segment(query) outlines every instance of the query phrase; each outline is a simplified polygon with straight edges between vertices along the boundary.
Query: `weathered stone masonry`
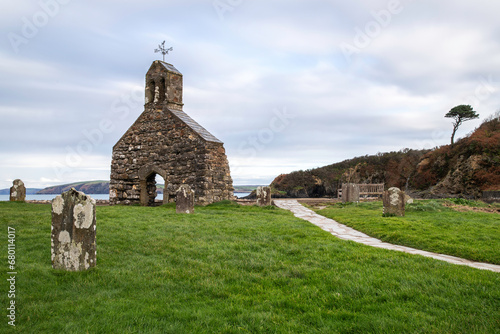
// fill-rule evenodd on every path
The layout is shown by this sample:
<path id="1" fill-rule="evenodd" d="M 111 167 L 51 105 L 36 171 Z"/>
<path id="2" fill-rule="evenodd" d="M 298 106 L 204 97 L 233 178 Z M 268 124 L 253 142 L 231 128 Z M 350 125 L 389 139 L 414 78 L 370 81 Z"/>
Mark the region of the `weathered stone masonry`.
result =
<path id="1" fill-rule="evenodd" d="M 195 192 L 195 204 L 204 205 L 214 202 L 233 198 L 233 185 L 223 143 L 202 127 L 182 111 L 182 74 L 170 64 L 155 60 L 146 75 L 146 87 L 145 110 L 113 148 L 113 154 L 111 166 L 110 197 L 110 204 L 132 204 L 153 205 L 156 194 L 155 177 L 158 173 L 165 181 L 164 203 L 168 202 L 182 184 L 188 184 Z"/>

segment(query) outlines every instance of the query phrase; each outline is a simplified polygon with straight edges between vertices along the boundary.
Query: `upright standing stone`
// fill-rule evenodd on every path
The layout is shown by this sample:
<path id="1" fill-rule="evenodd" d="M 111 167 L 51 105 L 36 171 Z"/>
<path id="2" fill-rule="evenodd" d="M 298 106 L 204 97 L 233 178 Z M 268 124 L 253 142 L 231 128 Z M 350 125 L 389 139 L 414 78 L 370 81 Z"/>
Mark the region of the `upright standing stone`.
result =
<path id="1" fill-rule="evenodd" d="M 343 203 L 350 202 L 359 202 L 360 198 L 360 189 L 358 184 L 350 183 L 346 183 L 348 184 L 342 184 L 342 201 Z"/>
<path id="2" fill-rule="evenodd" d="M 10 201 L 14 201 L 23 202 L 25 201 L 26 193 L 26 189 L 23 182 L 19 179 L 17 179 L 13 181 L 13 185 L 10 189 Z"/>
<path id="3" fill-rule="evenodd" d="M 256 191 L 257 201 L 257 205 L 262 206 L 267 206 L 271 205 L 272 200 L 271 195 L 271 188 L 269 187 L 265 187 L 259 186 Z"/>
<path id="4" fill-rule="evenodd" d="M 69 271 L 80 271 L 88 269 L 96 265 L 96 215 L 95 200 L 81 192 L 72 189 L 56 197 L 52 202 L 52 232 L 51 236 L 52 240 L 52 264 L 54 269 L 61 269 Z"/>
<path id="5" fill-rule="evenodd" d="M 189 186 L 184 184 L 179 187 L 176 193 L 176 213 L 186 213 L 190 214 L 194 212 L 194 206 L 195 192 Z"/>
<path id="6" fill-rule="evenodd" d="M 383 196 L 384 216 L 401 216 L 401 217 L 405 215 L 405 204 L 406 202 L 405 197 L 405 193 L 398 188 L 393 187 L 385 191 Z"/>

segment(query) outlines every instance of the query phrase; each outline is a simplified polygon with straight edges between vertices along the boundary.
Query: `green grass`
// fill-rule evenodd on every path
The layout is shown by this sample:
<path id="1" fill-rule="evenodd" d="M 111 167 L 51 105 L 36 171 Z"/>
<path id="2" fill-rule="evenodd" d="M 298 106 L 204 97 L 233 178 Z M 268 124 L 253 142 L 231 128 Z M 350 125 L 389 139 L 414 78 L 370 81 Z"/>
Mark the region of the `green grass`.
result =
<path id="1" fill-rule="evenodd" d="M 152 208 L 140 207 L 97 207 L 97 267 L 86 272 L 75 273 L 52 270 L 50 260 L 50 205 L 1 202 L 0 206 L 1 242 L 3 273 L 7 272 L 7 226 L 16 227 L 17 279 L 16 283 L 17 327 L 9 328 L 6 317 L 7 285 L 4 280 L 0 301 L 3 311 L 0 332 L 25 333 L 498 333 L 500 329 L 500 274 L 451 264 L 432 259 L 379 249 L 340 240 L 311 224 L 295 217 L 289 212 L 272 207 L 242 207 L 228 202 L 197 208 L 194 215 L 176 214 L 173 205 Z"/>
<path id="2" fill-rule="evenodd" d="M 382 202 L 368 202 L 356 204 L 336 204 L 316 212 L 369 235 L 390 243 L 407 246 L 415 248 L 459 257 L 476 261 L 500 264 L 500 215 L 494 213 L 472 212 L 458 212 L 442 205 L 447 201 L 452 203 L 477 207 L 485 206 L 485 204 L 463 200 L 422 200 L 406 206 L 406 217 L 382 217 Z"/>

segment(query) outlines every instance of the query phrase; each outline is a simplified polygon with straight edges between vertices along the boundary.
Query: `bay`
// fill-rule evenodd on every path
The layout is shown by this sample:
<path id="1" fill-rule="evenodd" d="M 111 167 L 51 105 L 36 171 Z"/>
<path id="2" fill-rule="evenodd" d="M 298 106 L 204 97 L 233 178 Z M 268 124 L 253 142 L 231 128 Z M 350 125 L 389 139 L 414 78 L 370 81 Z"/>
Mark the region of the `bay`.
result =
<path id="1" fill-rule="evenodd" d="M 33 194 L 31 195 L 26 195 L 26 200 L 36 200 L 40 201 L 45 200 L 49 200 L 49 201 L 53 199 L 58 195 L 56 194 Z M 100 200 L 109 200 L 109 194 L 89 194 L 93 199 Z M 244 197 L 249 195 L 251 193 L 248 192 L 244 193 L 233 193 L 239 198 Z M 0 195 L 0 201 L 9 201 L 9 195 Z M 158 194 L 156 198 L 156 199 L 161 200 L 163 199 L 163 194 Z"/>

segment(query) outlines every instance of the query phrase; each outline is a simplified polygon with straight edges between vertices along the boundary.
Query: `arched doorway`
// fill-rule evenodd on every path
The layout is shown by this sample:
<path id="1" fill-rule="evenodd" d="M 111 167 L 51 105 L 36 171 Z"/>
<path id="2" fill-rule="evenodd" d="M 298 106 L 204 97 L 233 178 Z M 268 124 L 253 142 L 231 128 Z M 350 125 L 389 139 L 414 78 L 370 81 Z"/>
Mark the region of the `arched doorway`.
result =
<path id="1" fill-rule="evenodd" d="M 164 180 L 164 184 L 168 184 L 167 172 L 157 166 L 150 164 L 143 167 L 139 170 L 140 190 L 140 204 L 143 206 L 154 206 L 157 193 L 157 184 L 156 180 L 158 175 Z M 163 202 L 164 204 L 168 203 L 168 194 L 165 190 L 163 193 Z"/>

